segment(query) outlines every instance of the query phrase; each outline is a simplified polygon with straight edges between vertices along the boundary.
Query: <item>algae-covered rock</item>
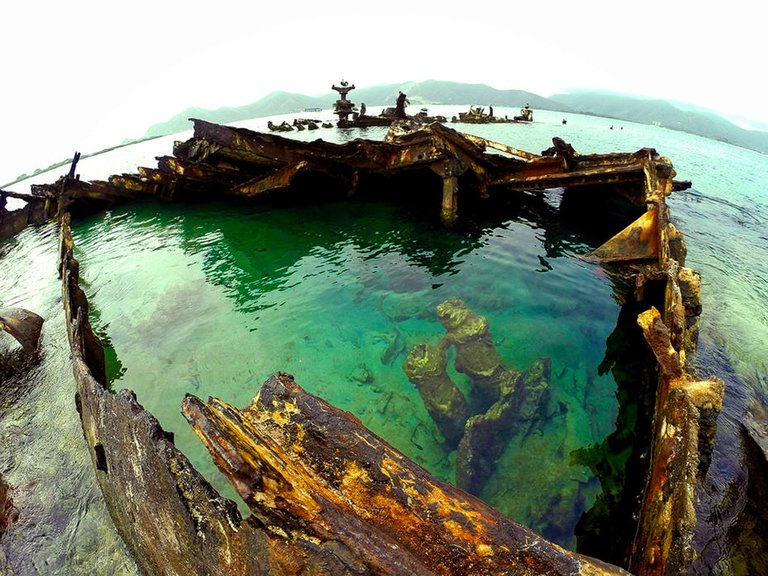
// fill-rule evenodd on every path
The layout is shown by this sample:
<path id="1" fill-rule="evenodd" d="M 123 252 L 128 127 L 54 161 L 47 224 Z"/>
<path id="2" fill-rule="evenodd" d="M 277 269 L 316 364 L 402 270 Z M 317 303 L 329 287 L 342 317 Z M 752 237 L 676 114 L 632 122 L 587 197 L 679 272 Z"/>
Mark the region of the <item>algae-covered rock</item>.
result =
<path id="1" fill-rule="evenodd" d="M 469 376 L 482 405 L 486 407 L 499 399 L 501 394 L 500 387 L 505 368 L 501 357 L 493 343 L 486 318 L 475 313 L 460 299 L 448 299 L 437 306 L 437 313 L 446 331 L 444 342 L 448 345 L 454 345 L 456 350 L 455 366 L 457 370 Z"/>
<path id="2" fill-rule="evenodd" d="M 443 348 L 420 343 L 411 350 L 404 364 L 403 368 L 410 381 L 417 387 L 427 410 L 430 414 L 441 433 L 449 445 L 455 446 L 464 432 L 464 426 L 470 413 L 465 397 L 446 373 L 446 356 Z"/>
<path id="3" fill-rule="evenodd" d="M 516 436 L 525 436 L 538 421 L 547 418 L 547 414 L 541 412 L 547 407 L 549 396 L 551 362 L 549 358 L 542 358 L 534 363 L 512 384 L 509 380 L 509 371 L 503 381 L 505 394 L 484 413 L 470 418 L 465 427 L 465 433 L 459 444 L 456 463 L 456 480 L 459 487 L 478 495 L 495 470 L 497 461 L 512 438 Z"/>
<path id="4" fill-rule="evenodd" d="M 514 401 L 514 394 L 510 393 L 492 405 L 486 413 L 474 416 L 467 422 L 464 435 L 459 443 L 456 460 L 456 482 L 459 487 L 473 494 L 479 494 L 485 484 L 495 470 L 496 462 L 508 443 L 511 436 L 517 425 L 516 419 L 517 407 Z"/>
<path id="5" fill-rule="evenodd" d="M 551 359 L 546 356 L 535 361 L 519 378 L 516 397 L 519 408 L 519 419 L 523 421 L 531 421 L 539 417 L 549 398 L 549 393 L 551 378 Z"/>

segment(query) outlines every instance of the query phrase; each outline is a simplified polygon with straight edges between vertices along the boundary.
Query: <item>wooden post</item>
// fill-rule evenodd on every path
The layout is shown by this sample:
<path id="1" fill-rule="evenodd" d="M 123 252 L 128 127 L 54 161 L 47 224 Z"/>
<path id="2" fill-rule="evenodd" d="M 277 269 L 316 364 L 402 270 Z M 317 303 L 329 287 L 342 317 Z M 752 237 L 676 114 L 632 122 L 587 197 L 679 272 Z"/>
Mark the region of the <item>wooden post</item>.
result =
<path id="1" fill-rule="evenodd" d="M 443 182 L 442 192 L 441 213 L 441 218 L 446 225 L 451 225 L 458 219 L 458 176 L 464 173 L 468 169 L 466 165 L 456 158 L 446 158 L 430 166 L 431 170 L 441 178 Z"/>
<path id="2" fill-rule="evenodd" d="M 80 157 L 80 152 L 75 152 L 72 160 L 68 174 L 62 177 L 61 184 L 57 200 L 58 204 L 57 211 L 57 221 L 60 222 L 63 214 L 69 202 L 66 196 L 67 194 L 67 187 L 70 180 L 78 179 L 76 175 L 76 167 Z"/>
<path id="3" fill-rule="evenodd" d="M 458 216 L 458 178 L 453 176 L 443 178 L 443 191 L 441 209 L 441 218 L 445 224 L 453 224 L 456 220 Z"/>

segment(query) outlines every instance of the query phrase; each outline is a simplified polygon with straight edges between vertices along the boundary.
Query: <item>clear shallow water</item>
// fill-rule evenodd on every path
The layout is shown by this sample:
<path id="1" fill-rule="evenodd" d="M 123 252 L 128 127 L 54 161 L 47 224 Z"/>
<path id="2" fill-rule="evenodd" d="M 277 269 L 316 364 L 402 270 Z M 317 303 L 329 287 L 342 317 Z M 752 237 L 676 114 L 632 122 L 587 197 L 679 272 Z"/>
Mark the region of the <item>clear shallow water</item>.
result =
<path id="1" fill-rule="evenodd" d="M 58 230 L 54 224 L 37 229 L 28 228 L 9 241 L 0 244 L 0 307 L 21 307 L 35 311 L 44 318 L 40 358 L 15 374 L 0 372 L 0 474 L 11 486 L 14 505 L 19 512 L 18 522 L 9 527 L 0 541 L 0 574 L 134 575 L 137 570 L 109 518 L 95 476 L 74 402 L 75 386 L 70 360 L 63 310 L 60 299 L 61 289 L 56 273 Z M 0 335 L 0 355 L 14 352 L 19 346 L 3 331 Z"/>
<path id="2" fill-rule="evenodd" d="M 285 209 L 234 207 L 223 205 L 185 206 L 131 205 L 74 229 L 82 273 L 100 329 L 109 338 L 119 363 L 114 365 L 114 388 L 129 387 L 175 436 L 177 444 L 221 490 L 231 494 L 228 484 L 214 472 L 209 456 L 178 411 L 184 393 L 219 397 L 240 407 L 247 404 L 265 379 L 277 371 L 291 372 L 301 386 L 359 417 L 364 424 L 442 479 L 455 480 L 455 453 L 445 449 L 435 426 L 402 369 L 407 353 L 418 343 L 436 344 L 445 333 L 434 311 L 438 303 L 457 296 L 489 320 L 494 341 L 508 365 L 521 370 L 543 355 L 553 362 L 552 406 L 567 406 L 567 428 L 548 420 L 534 439 L 508 451 L 504 461 L 505 473 L 482 494 L 491 504 L 524 523 L 545 529 L 551 500 L 566 491 L 574 499 L 567 519 L 559 519 L 572 533 L 563 543 L 573 545 L 573 528 L 582 511 L 592 503 L 599 488 L 587 469 L 562 456 L 600 441 L 612 431 L 617 410 L 613 379 L 596 373 L 615 323 L 618 309 L 612 302 L 610 284 L 594 267 L 574 258 L 546 259 L 542 231 L 527 222 L 509 221 L 470 237 L 412 217 L 391 206 L 378 203 L 344 203 Z M 467 390 L 467 380 L 453 371 L 456 382 Z M 540 461 L 546 454 L 549 468 L 542 476 Z"/>
<path id="3" fill-rule="evenodd" d="M 210 478 L 217 473 L 178 413 L 179 394 L 215 395 L 238 406 L 247 403 L 263 380 L 275 370 L 291 371 L 303 387 L 358 415 L 364 423 L 439 476 L 451 479 L 454 456 L 444 453 L 420 399 L 399 368 L 406 353 L 415 342 L 436 342 L 444 333 L 434 314 L 435 303 L 456 295 L 489 319 L 495 341 L 508 365 L 521 368 L 541 354 L 553 357 L 554 388 L 568 409 L 567 426 L 547 427 L 523 449 L 512 444 L 482 496 L 507 514 L 572 545 L 572 537 L 555 526 L 542 525 L 542 511 L 552 509 L 552 494 L 565 493 L 570 525 L 595 499 L 599 484 L 584 467 L 572 465 L 563 454 L 610 435 L 616 411 L 615 383 L 606 375 L 590 386 L 616 318 L 607 283 L 578 260 L 553 255 L 545 233 L 523 218 L 494 224 L 463 243 L 439 228 L 430 229 L 390 208 L 312 207 L 289 216 L 256 209 L 231 211 L 221 206 L 192 208 L 124 207 L 103 218 L 78 224 L 76 235 L 83 276 L 103 333 L 114 345 L 116 386 L 135 388 L 142 402 L 176 433 L 178 443 Z M 738 421 L 750 398 L 765 395 L 767 330 L 765 256 L 768 252 L 767 158 L 763 155 L 678 132 L 606 119 L 536 111 L 535 124 L 449 126 L 535 152 L 550 147 L 552 135 L 562 136 L 580 152 L 634 151 L 647 145 L 672 158 L 680 179 L 692 179 L 693 189 L 670 196 L 673 220 L 685 234 L 689 250 L 688 265 L 702 273 L 704 314 L 697 362 L 705 373 L 723 374 L 729 384 L 724 412 L 720 419 L 708 497 L 717 502 L 738 473 Z M 79 171 L 86 180 L 154 164 L 153 156 L 169 153 L 177 136 L 126 148 L 82 162 Z M 326 131 L 292 133 L 296 138 L 344 141 L 356 137 L 381 138 L 382 128 L 358 132 Z M 467 107 L 431 107 L 430 112 L 451 115 Z M 566 242 L 565 255 L 584 250 Z M 526 495 L 514 494 L 517 483 L 530 489 Z M 306 279 L 318 281 L 315 290 L 305 291 Z M 258 129 L 266 119 L 239 124 Z M 563 284 L 572 289 L 573 296 L 563 300 Z M 548 451 L 556 455 L 549 460 L 537 456 Z M 28 181 L 10 188 L 23 191 Z M 54 181 L 57 174 L 37 180 Z M 119 246 L 127 238 L 131 249 Z M 589 308 L 593 298 L 601 307 Z"/>

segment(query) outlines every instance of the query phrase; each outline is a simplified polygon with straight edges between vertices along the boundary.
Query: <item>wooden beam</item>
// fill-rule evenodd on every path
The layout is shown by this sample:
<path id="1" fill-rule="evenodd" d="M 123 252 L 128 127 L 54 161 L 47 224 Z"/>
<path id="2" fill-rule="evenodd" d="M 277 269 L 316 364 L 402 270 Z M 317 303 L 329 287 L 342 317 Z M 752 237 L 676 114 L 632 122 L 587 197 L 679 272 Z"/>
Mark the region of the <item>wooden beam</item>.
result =
<path id="1" fill-rule="evenodd" d="M 473 496 L 435 478 L 364 427 L 357 418 L 330 405 L 300 388 L 289 374 L 279 373 L 268 380 L 250 405 L 241 411 L 219 400 L 202 401 L 193 396 L 186 396 L 181 410 L 210 451 L 216 464 L 226 474 L 252 511 L 270 525 L 283 527 L 291 537 L 316 538 L 319 543 L 332 539 L 344 544 L 353 558 L 373 574 L 441 574 L 445 575 L 546 574 L 627 574 L 619 568 L 566 551 L 507 518 Z"/>

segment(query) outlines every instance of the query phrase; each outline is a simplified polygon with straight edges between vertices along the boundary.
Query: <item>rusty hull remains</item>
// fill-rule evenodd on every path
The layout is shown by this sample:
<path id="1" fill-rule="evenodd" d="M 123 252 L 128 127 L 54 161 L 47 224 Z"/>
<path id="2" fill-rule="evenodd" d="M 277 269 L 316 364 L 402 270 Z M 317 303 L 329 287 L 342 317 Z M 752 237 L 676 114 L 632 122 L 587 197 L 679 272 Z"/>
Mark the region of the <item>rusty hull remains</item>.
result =
<path id="1" fill-rule="evenodd" d="M 80 286 L 68 212 L 143 197 L 177 200 L 288 194 L 303 181 L 319 179 L 343 196 L 358 193 L 364 181 L 423 170 L 436 175 L 440 215 L 448 224 L 460 217 L 460 201 L 560 187 L 576 190 L 598 187 L 612 190 L 644 214 L 589 255 L 612 273 L 617 298 L 649 304 L 637 320 L 658 362 L 658 387 L 649 473 L 632 554 L 626 569 L 638 574 L 683 574 L 693 559 L 692 536 L 696 521 L 693 502 L 701 451 L 706 449 L 722 399 L 723 383 L 716 379 L 700 380 L 689 373 L 685 355 L 695 348 L 699 308 L 699 275 L 686 267 L 683 236 L 670 224 L 665 198 L 675 187 L 673 164 L 650 148 L 631 154 L 580 155 L 559 138 L 541 156 L 464 134 L 436 124 L 380 142 L 357 140 L 340 145 L 319 141 L 309 143 L 196 120 L 193 138 L 175 145 L 173 156 L 159 158 L 157 168 L 140 168 L 137 174 L 113 176 L 106 182 L 84 182 L 70 177 L 51 185 L 32 187 L 37 199 L 54 205 L 61 216 L 60 275 L 77 389 L 77 404 L 97 475 L 113 521 L 146 574 L 624 574 L 623 569 L 565 551 L 505 517 L 467 493 L 437 480 L 362 426 L 357 419 L 304 392 L 287 374 L 272 376 L 250 405 L 241 411 L 213 398 L 207 402 L 189 396 L 182 411 L 254 514 L 242 520 L 234 504 L 218 495 L 181 454 L 153 416 L 141 407 L 132 391 L 107 392 L 103 350 L 88 321 L 88 302 Z"/>

